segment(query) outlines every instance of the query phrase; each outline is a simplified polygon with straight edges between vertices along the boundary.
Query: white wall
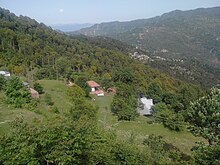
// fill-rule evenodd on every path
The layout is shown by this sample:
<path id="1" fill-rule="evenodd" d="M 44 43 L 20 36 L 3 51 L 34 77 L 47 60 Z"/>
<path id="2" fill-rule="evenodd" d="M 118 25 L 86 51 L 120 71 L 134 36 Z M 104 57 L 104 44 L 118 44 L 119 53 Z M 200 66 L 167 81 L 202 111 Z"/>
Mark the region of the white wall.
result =
<path id="1" fill-rule="evenodd" d="M 91 91 L 94 92 L 95 90 L 95 88 L 91 88 Z"/>

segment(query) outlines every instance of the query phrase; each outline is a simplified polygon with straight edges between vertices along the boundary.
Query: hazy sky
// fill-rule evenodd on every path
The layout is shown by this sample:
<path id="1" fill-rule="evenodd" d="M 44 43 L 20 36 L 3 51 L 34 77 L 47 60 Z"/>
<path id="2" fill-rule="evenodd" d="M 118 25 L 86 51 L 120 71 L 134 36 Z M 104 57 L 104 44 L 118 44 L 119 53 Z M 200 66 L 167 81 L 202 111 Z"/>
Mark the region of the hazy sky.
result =
<path id="1" fill-rule="evenodd" d="M 59 24 L 82 23 L 96 23 L 114 21 L 125 21 L 144 18 L 148 18 L 160 15 L 166 12 L 178 9 L 183 10 L 196 9 L 194 8 L 220 6 L 220 0 L 0 0 L 0 6 L 9 10 L 17 15 L 25 15 L 44 23 L 48 25 L 51 24 Z"/>

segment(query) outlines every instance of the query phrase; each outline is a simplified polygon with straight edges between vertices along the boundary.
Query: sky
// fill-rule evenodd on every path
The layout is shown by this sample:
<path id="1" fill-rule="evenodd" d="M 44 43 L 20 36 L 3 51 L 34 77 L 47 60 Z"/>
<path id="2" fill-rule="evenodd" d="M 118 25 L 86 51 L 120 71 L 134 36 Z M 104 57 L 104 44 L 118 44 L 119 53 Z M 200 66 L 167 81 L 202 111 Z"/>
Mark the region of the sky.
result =
<path id="1" fill-rule="evenodd" d="M 220 0 L 0 0 L 0 7 L 7 9 L 19 16 L 20 15 L 27 16 L 32 18 L 38 21 L 48 25 L 57 24 L 92 23 L 97 23 L 115 21 L 128 21 L 138 19 L 149 18 L 161 15 L 168 12 L 178 9 L 179 10 L 187 10 L 205 7 L 203 8 L 211 7 L 220 6 Z"/>

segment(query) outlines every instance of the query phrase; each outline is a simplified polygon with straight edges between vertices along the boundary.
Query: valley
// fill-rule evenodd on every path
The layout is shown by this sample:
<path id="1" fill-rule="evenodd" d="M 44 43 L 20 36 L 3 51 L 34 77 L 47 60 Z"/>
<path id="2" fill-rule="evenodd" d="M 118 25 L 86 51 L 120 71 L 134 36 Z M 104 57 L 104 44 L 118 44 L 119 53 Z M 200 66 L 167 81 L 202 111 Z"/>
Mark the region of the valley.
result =
<path id="1" fill-rule="evenodd" d="M 200 9 L 185 11 L 176 10 L 153 18 L 136 20 L 128 22 L 113 22 L 97 24 L 90 27 L 79 30 L 78 33 L 83 35 L 95 37 L 96 36 L 101 36 L 110 37 L 128 44 L 137 49 L 136 52 L 144 52 L 144 54 L 152 58 L 158 57 L 163 58 L 179 60 L 183 60 L 185 62 L 180 64 L 175 62 L 159 61 L 153 61 L 146 63 L 153 67 L 166 72 L 178 78 L 189 81 L 201 84 L 203 86 L 211 86 L 219 84 L 220 77 L 219 71 L 220 67 L 219 52 L 219 45 L 220 43 L 218 39 L 220 35 L 220 18 L 219 14 L 220 9 L 218 6 L 214 8 Z M 181 68 L 188 70 L 182 73 L 183 72 L 177 68 Z M 187 76 L 187 72 L 191 72 L 191 74 Z M 200 75 L 205 73 L 204 78 Z M 135 51 L 129 53 L 133 54 Z"/>
<path id="2" fill-rule="evenodd" d="M 0 132 L 0 164 L 38 164 L 42 165 L 75 164 L 131 165 L 152 164 L 219 164 L 219 127 L 220 95 L 219 82 L 220 78 L 218 38 L 211 38 L 219 35 L 219 7 L 210 9 L 198 9 L 190 11 L 174 11 L 155 18 L 123 22 L 101 23 L 85 29 L 80 30 L 78 34 L 66 33 L 56 31 L 46 25 L 26 16 L 17 16 L 8 10 L 0 8 Z M 139 101 L 143 98 L 151 100 L 150 114 L 143 116 L 138 113 L 140 109 L 144 109 L 146 105 Z M 35 89 L 37 94 L 34 98 L 29 88 Z M 65 12 L 61 8 L 60 13 Z"/>

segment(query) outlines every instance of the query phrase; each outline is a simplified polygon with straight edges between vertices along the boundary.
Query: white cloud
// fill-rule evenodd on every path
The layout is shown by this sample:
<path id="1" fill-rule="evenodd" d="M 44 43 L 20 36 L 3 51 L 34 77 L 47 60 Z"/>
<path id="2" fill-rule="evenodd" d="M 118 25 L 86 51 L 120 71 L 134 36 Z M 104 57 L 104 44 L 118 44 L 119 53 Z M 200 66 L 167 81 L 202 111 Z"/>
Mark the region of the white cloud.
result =
<path id="1" fill-rule="evenodd" d="M 59 11 L 61 14 L 64 10 L 63 9 L 59 9 Z"/>

